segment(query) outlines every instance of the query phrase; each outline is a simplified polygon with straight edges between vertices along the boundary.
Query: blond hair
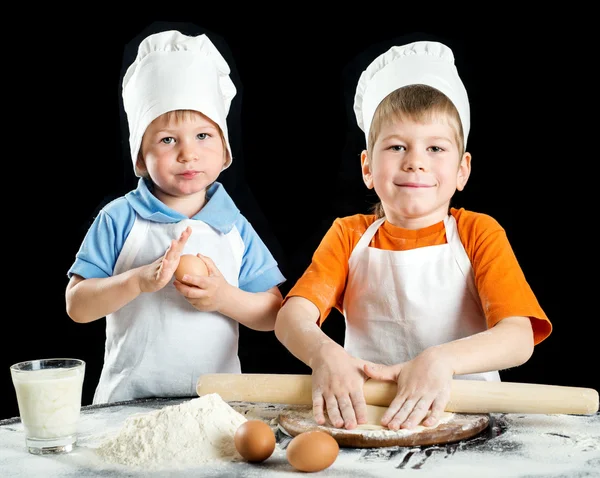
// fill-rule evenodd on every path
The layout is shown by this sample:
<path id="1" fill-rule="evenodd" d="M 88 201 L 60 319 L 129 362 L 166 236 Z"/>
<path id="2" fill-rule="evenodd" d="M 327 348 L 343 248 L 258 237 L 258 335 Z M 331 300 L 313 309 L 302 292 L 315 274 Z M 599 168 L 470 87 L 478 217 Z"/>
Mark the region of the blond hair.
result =
<path id="1" fill-rule="evenodd" d="M 458 111 L 449 98 L 440 91 L 427 85 L 415 84 L 397 89 L 384 98 L 375 111 L 368 137 L 367 151 L 371 151 L 383 127 L 393 121 L 406 120 L 422 123 L 431 122 L 435 119 L 442 119 L 453 129 L 460 156 L 464 155 L 464 135 L 462 125 Z M 379 219 L 385 216 L 383 208 L 380 202 L 373 206 L 372 211 Z"/>

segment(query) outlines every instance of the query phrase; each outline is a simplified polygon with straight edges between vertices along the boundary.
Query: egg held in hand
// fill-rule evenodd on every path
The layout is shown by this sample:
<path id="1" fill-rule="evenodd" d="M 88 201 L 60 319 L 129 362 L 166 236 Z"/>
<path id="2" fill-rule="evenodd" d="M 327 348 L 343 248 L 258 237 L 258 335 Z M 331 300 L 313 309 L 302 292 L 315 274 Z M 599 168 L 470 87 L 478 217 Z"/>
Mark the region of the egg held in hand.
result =
<path id="1" fill-rule="evenodd" d="M 191 254 L 185 254 L 180 256 L 179 264 L 175 272 L 175 276 L 177 280 L 188 285 L 194 285 L 184 281 L 182 279 L 185 274 L 191 275 L 204 276 L 208 276 L 208 270 L 206 265 L 203 260 L 195 255 Z"/>
<path id="2" fill-rule="evenodd" d="M 311 430 L 297 435 L 289 442 L 286 452 L 286 457 L 289 463 L 295 468 L 300 471 L 309 472 L 314 472 L 323 470 L 333 464 L 339 453 L 339 446 L 336 440 L 328 433 L 318 430 Z"/>
<path id="3" fill-rule="evenodd" d="M 242 457 L 249 462 L 259 463 L 265 460 L 271 456 L 275 448 L 276 444 L 275 434 L 268 424 L 260 420 L 248 420 L 238 427 L 234 435 L 234 441 L 235 447 Z"/>

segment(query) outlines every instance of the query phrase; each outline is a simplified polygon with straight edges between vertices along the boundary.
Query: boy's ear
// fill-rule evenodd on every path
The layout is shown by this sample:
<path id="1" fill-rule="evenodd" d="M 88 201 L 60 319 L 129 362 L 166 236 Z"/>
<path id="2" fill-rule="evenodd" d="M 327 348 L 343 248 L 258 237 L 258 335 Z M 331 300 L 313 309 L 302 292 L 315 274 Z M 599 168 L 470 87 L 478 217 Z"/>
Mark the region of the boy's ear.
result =
<path id="1" fill-rule="evenodd" d="M 225 147 L 224 161 L 223 164 L 222 168 L 223 170 L 226 166 L 230 166 L 232 162 L 232 158 L 228 149 Z"/>
<path id="2" fill-rule="evenodd" d="M 138 154 L 135 166 L 136 173 L 143 175 L 147 173 L 147 168 L 146 170 L 145 162 L 140 151 Z"/>
<path id="3" fill-rule="evenodd" d="M 367 150 L 363 150 L 361 154 L 361 167 L 363 180 L 365 184 L 368 189 L 373 189 L 373 182 L 368 153 Z"/>
<path id="4" fill-rule="evenodd" d="M 459 167 L 457 174 L 457 190 L 462 191 L 466 185 L 467 182 L 470 175 L 471 169 L 471 153 L 465 152 L 460 162 Z"/>

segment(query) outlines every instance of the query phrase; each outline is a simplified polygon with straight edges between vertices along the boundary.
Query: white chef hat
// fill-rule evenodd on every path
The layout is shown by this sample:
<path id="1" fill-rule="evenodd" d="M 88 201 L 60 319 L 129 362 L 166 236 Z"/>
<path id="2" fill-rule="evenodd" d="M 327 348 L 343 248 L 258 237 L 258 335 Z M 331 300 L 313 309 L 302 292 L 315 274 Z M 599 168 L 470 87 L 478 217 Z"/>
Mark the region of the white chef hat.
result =
<path id="1" fill-rule="evenodd" d="M 358 125 L 365 134 L 367 144 L 371 124 L 376 108 L 387 95 L 401 87 L 414 84 L 423 84 L 433 87 L 445 94 L 452 102 L 458 111 L 463 129 L 465 147 L 470 127 L 470 110 L 467 92 L 458 74 L 454 61 L 454 56 L 452 50 L 442 43 L 431 41 L 419 41 L 400 46 L 395 46 L 379 56 L 361 74 L 355 95 L 354 110 Z"/>
<path id="2" fill-rule="evenodd" d="M 228 131 L 226 119 L 232 99 L 236 93 L 236 88 L 229 76 L 230 69 L 225 59 L 206 35 L 188 36 L 174 30 L 149 35 L 140 43 L 136 60 L 128 67 L 123 80 L 123 101 L 129 124 L 131 153 L 134 169 L 144 132 L 150 123 L 159 116 L 169 111 L 184 109 L 197 111 L 207 116 L 221 128 L 229 155 L 229 159 L 222 169 L 226 168 L 231 164 L 232 154 L 228 137 Z"/>

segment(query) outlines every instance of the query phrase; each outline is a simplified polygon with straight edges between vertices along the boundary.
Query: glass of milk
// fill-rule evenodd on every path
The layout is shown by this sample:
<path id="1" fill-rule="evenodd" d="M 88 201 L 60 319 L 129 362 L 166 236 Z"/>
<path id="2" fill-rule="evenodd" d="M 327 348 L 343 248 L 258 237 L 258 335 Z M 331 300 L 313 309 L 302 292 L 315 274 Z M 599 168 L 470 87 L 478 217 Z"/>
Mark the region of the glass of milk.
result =
<path id="1" fill-rule="evenodd" d="M 11 374 L 17 398 L 20 417 L 24 427 L 27 448 L 30 453 L 39 454 L 67 453 L 72 450 L 77 438 L 77 430 L 80 414 L 83 381 L 85 370 L 85 362 L 79 359 L 61 358 L 54 358 L 19 362 L 10 367 Z"/>

